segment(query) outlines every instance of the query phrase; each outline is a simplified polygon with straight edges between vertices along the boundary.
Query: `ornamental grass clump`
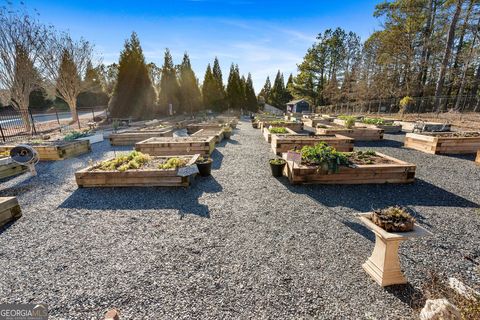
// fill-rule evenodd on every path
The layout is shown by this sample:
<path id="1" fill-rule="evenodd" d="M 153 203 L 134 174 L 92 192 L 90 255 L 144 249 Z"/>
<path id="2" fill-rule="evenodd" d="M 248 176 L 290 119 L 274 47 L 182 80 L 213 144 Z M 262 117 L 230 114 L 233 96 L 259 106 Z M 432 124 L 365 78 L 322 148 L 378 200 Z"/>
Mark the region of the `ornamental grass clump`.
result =
<path id="1" fill-rule="evenodd" d="M 273 134 L 283 134 L 288 133 L 287 129 L 283 127 L 273 127 L 269 129 L 269 132 Z"/>
<path id="2" fill-rule="evenodd" d="M 137 151 L 133 151 L 128 154 L 119 156 L 111 160 L 103 161 L 98 165 L 97 169 L 104 171 L 118 171 L 123 172 L 132 169 L 138 169 L 140 168 L 151 160 L 150 156 Z"/>
<path id="3" fill-rule="evenodd" d="M 371 219 L 373 223 L 385 230 L 389 232 L 407 232 L 413 230 L 414 226 L 415 220 L 406 210 L 398 206 L 394 206 L 379 210 L 375 210 L 371 215 Z"/>
<path id="4" fill-rule="evenodd" d="M 336 151 L 336 149 L 328 145 L 323 142 L 321 142 L 313 146 L 306 146 L 302 147 L 301 152 L 302 163 L 309 165 L 319 166 L 319 169 L 331 173 L 337 173 L 340 165 L 347 165 L 349 164 L 347 156 L 344 153 Z"/>

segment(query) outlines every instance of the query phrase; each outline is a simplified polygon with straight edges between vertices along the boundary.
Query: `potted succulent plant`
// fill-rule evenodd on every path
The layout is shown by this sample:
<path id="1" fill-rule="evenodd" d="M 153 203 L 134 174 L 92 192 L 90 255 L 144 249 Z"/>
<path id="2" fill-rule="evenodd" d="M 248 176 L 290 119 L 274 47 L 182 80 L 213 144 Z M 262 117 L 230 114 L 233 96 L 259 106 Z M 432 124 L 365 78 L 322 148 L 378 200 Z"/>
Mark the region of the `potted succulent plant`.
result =
<path id="1" fill-rule="evenodd" d="M 381 286 L 387 286 L 397 284 L 408 283 L 401 270 L 398 251 L 401 241 L 407 240 L 413 238 L 431 234 L 430 232 L 415 223 L 415 219 L 404 209 L 398 206 L 394 206 L 360 215 L 360 220 L 369 228 L 374 232 L 376 240 L 374 249 L 371 255 L 363 265 L 364 270 Z"/>
<path id="2" fill-rule="evenodd" d="M 225 127 L 223 131 L 224 133 L 224 138 L 226 139 L 230 139 L 230 138 L 232 134 L 232 128 L 230 127 Z"/>
<path id="3" fill-rule="evenodd" d="M 199 171 L 200 176 L 201 176 L 205 177 L 210 175 L 213 161 L 210 157 L 206 156 L 202 156 L 197 159 L 196 164 Z"/>
<path id="4" fill-rule="evenodd" d="M 270 159 L 269 164 L 270 162 L 271 171 L 273 176 L 276 177 L 281 177 L 286 163 L 285 159 L 277 158 L 275 159 Z"/>

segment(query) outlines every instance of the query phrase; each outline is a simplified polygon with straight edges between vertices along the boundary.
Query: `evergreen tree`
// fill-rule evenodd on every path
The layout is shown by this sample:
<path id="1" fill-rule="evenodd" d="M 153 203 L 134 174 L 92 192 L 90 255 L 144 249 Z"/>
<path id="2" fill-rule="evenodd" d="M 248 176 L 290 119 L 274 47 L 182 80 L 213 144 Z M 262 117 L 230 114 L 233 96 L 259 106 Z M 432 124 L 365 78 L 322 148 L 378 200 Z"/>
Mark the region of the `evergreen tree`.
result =
<path id="1" fill-rule="evenodd" d="M 221 112 L 221 111 L 225 111 L 227 107 L 226 98 L 226 94 L 224 85 L 223 81 L 223 77 L 221 69 L 218 58 L 216 57 L 215 56 L 212 72 L 216 83 L 215 96 L 217 97 L 214 102 L 213 107 L 214 105 L 214 110 Z"/>
<path id="2" fill-rule="evenodd" d="M 155 91 L 152 85 L 141 46 L 136 33 L 132 33 L 130 39 L 126 40 L 122 53 L 121 51 L 118 68 L 118 74 L 112 98 L 111 98 L 109 107 L 113 117 L 139 117 L 144 118 L 149 116 L 154 111 L 155 101 Z"/>
<path id="3" fill-rule="evenodd" d="M 216 81 L 214 78 L 210 64 L 208 64 L 203 83 L 202 88 L 202 92 L 203 104 L 205 108 L 210 109 L 210 108 L 214 109 L 214 105 L 216 100 L 215 94 L 217 85 Z"/>
<path id="4" fill-rule="evenodd" d="M 180 66 L 179 82 L 180 86 L 179 90 L 180 94 L 179 96 L 182 110 L 191 114 L 195 112 L 200 110 L 202 100 L 200 90 L 198 86 L 198 81 L 192 69 L 189 57 L 187 53 L 184 53 L 182 64 Z"/>
<path id="5" fill-rule="evenodd" d="M 243 74 L 240 79 L 240 93 L 241 99 L 240 104 L 241 102 L 241 108 L 245 108 L 246 106 L 246 80 Z"/>
<path id="6" fill-rule="evenodd" d="M 288 102 L 292 100 L 294 98 L 291 92 L 294 84 L 293 80 L 293 76 L 291 73 L 290 75 L 287 82 L 285 90 L 285 101 Z"/>
<path id="7" fill-rule="evenodd" d="M 229 108 L 235 109 L 239 110 L 242 106 L 243 98 L 242 94 L 241 81 L 239 74 L 238 66 L 236 66 L 232 63 L 230 70 L 227 86 L 226 95 Z"/>
<path id="8" fill-rule="evenodd" d="M 264 103 L 271 104 L 271 99 L 270 101 L 271 96 L 271 92 L 272 88 L 271 87 L 271 83 L 269 78 L 268 75 L 265 83 L 262 89 L 259 94 L 259 100 L 262 100 Z"/>
<path id="9" fill-rule="evenodd" d="M 161 76 L 159 98 L 159 106 L 168 113 L 169 105 L 172 105 L 173 110 L 180 112 L 179 107 L 179 85 L 177 79 L 177 73 L 173 61 L 172 57 L 168 48 L 165 51 L 164 59 L 164 63 L 161 70 Z"/>
<path id="10" fill-rule="evenodd" d="M 270 97 L 271 104 L 276 107 L 280 109 L 284 109 L 283 108 L 288 101 L 285 101 L 286 97 L 286 93 L 283 74 L 279 71 L 278 71 L 275 79 L 274 84 L 271 90 Z"/>
<path id="11" fill-rule="evenodd" d="M 245 93 L 246 99 L 246 104 L 245 106 L 247 110 L 254 112 L 256 112 L 258 108 L 258 104 L 253 85 L 253 81 L 252 80 L 250 72 L 247 77 Z"/>

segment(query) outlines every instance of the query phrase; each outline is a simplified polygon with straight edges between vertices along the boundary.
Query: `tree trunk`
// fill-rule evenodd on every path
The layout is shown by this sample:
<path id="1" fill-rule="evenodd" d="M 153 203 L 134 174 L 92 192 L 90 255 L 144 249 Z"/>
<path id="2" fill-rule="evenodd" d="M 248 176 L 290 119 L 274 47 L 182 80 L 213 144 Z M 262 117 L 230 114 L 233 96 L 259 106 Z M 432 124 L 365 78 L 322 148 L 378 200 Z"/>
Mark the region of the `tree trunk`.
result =
<path id="1" fill-rule="evenodd" d="M 77 107 L 76 98 L 71 98 L 73 99 L 67 99 L 69 100 L 67 103 L 70 109 L 72 118 L 72 122 L 74 123 L 79 121 L 79 119 L 77 111 Z"/>
<path id="2" fill-rule="evenodd" d="M 477 96 L 478 90 L 480 83 L 480 62 L 477 67 L 476 73 L 473 85 L 471 91 L 471 95 L 476 96 Z"/>
<path id="3" fill-rule="evenodd" d="M 26 103 L 22 100 L 15 100 L 13 99 L 11 100 L 13 104 L 15 109 L 19 112 L 26 132 L 30 133 L 28 134 L 33 134 L 33 129 L 31 121 L 31 119 L 28 107 L 28 102 Z"/>
<path id="4" fill-rule="evenodd" d="M 421 70 L 419 74 L 418 80 L 419 86 L 417 93 L 419 95 L 424 93 L 424 87 L 426 83 L 428 71 L 428 63 L 430 56 L 430 48 L 431 36 L 435 19 L 436 13 L 436 0 L 430 0 L 427 13 L 428 15 L 424 33 L 423 44 L 422 48 L 420 64 Z"/>
<path id="5" fill-rule="evenodd" d="M 448 32 L 446 45 L 440 69 L 435 91 L 435 100 L 434 107 L 437 113 L 441 111 L 441 107 L 439 99 L 442 93 L 443 86 L 445 81 L 445 75 L 453 44 L 454 44 L 455 30 L 458 20 L 462 8 L 463 0 L 457 0 L 456 8 L 449 28 L 449 32 Z"/>

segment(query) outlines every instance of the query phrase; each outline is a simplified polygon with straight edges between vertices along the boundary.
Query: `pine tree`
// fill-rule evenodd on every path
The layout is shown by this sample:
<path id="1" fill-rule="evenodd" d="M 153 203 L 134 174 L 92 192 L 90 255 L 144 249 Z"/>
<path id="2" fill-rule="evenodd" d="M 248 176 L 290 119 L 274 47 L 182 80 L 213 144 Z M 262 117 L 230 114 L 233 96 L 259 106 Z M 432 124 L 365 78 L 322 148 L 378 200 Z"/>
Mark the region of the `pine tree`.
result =
<path id="1" fill-rule="evenodd" d="M 179 98 L 178 100 L 179 92 L 179 85 L 177 79 L 177 75 L 175 67 L 173 63 L 172 57 L 168 48 L 165 51 L 164 59 L 164 63 L 162 67 L 160 86 L 159 99 L 159 104 L 162 109 L 167 113 L 171 104 L 174 111 L 179 111 Z"/>
<path id="2" fill-rule="evenodd" d="M 245 93 L 246 99 L 246 104 L 245 106 L 247 110 L 254 112 L 256 112 L 258 108 L 258 104 L 253 85 L 253 81 L 252 80 L 250 72 L 247 77 Z"/>
<path id="3" fill-rule="evenodd" d="M 210 109 L 214 109 L 214 106 L 216 99 L 215 95 L 217 83 L 216 82 L 213 75 L 210 64 L 208 64 L 206 72 L 204 78 L 202 88 L 202 92 L 203 104 L 205 108 Z"/>
<path id="4" fill-rule="evenodd" d="M 293 76 L 291 73 L 290 75 L 287 82 L 285 90 L 285 99 L 286 103 L 290 101 L 294 98 L 291 92 L 294 84 L 293 80 Z"/>
<path id="5" fill-rule="evenodd" d="M 112 98 L 109 106 L 112 117 L 139 117 L 144 118 L 150 115 L 154 112 L 155 100 L 155 91 L 152 85 L 148 72 L 140 42 L 135 31 L 125 43 L 124 48 L 120 55 L 118 70 L 118 75 Z"/>
<path id="6" fill-rule="evenodd" d="M 259 100 L 261 100 L 265 103 L 267 104 L 271 104 L 271 99 L 270 101 L 271 96 L 271 92 L 272 88 L 271 87 L 271 83 L 269 78 L 268 75 L 265 83 L 262 89 L 259 94 Z"/>
<path id="7" fill-rule="evenodd" d="M 189 112 L 191 115 L 195 112 L 200 110 L 201 104 L 201 95 L 200 90 L 198 86 L 198 81 L 192 69 L 189 57 L 185 52 L 182 63 L 180 66 L 179 82 L 180 86 L 179 90 L 180 94 L 179 96 L 181 105 L 183 111 Z"/>
<path id="8" fill-rule="evenodd" d="M 241 105 L 241 108 L 245 108 L 246 106 L 246 79 L 243 74 L 240 79 L 240 97 L 241 97 L 240 101 Z"/>

